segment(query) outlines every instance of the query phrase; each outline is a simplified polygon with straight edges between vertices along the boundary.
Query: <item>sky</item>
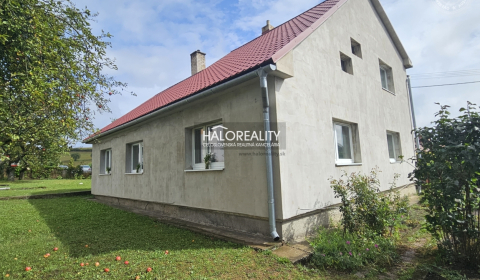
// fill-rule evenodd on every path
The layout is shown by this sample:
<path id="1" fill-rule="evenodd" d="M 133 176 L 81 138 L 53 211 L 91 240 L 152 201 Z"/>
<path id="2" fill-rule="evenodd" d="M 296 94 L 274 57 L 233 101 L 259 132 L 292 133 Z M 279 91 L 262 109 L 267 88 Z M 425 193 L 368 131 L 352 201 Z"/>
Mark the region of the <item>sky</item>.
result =
<path id="1" fill-rule="evenodd" d="M 113 96 L 109 106 L 112 113 L 97 114 L 94 123 L 99 128 L 106 126 L 114 119 L 121 117 L 151 97 L 172 85 L 190 76 L 190 53 L 198 49 L 207 54 L 206 59 L 207 67 L 234 49 L 259 36 L 267 18 L 273 26 L 277 26 L 318 4 L 320 0 L 206 0 L 200 1 L 186 0 L 72 0 L 78 8 L 86 8 L 99 14 L 91 25 L 94 33 L 99 34 L 102 30 L 111 33 L 114 37 L 110 40 L 112 47 L 107 50 L 107 56 L 116 59 L 118 70 L 105 71 L 119 81 L 129 83 L 125 92 L 135 91 L 136 97 L 126 93 L 121 96 Z M 406 71 L 412 77 L 413 95 L 418 126 L 427 126 L 435 119 L 434 114 L 439 108 L 435 102 L 452 106 L 451 111 L 453 115 L 468 101 L 480 104 L 480 83 L 424 88 L 415 88 L 421 86 L 480 81 L 480 24 L 478 18 L 480 7 L 480 0 L 380 0 L 391 22 L 415 67 Z M 474 75 L 428 74 L 440 72 L 459 71 L 462 70 L 479 70 L 461 73 Z"/>

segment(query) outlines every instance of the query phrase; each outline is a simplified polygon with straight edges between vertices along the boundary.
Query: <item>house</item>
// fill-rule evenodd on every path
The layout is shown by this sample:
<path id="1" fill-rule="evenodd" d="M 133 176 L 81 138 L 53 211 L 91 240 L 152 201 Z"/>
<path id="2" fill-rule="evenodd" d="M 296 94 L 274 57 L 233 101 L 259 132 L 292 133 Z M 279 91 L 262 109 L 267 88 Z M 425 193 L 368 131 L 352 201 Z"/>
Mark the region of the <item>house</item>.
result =
<path id="1" fill-rule="evenodd" d="M 330 206 L 339 203 L 329 185 L 329 178 L 338 178 L 345 172 L 369 172 L 377 165 L 381 171 L 380 178 L 385 191 L 397 173 L 401 175 L 396 185 L 409 186 L 407 175 L 413 168 L 398 157 L 411 158 L 414 154 L 411 107 L 406 82 L 406 70 L 413 65 L 378 0 L 327 0 L 298 16 L 274 28 L 268 23 L 262 30 L 262 35 L 236 49 L 205 69 L 205 53 L 196 51 L 191 54 L 192 76 L 159 93 L 84 141 L 93 144 L 92 193 L 100 200 L 154 211 L 161 215 L 196 223 L 289 240 L 302 240 L 320 225 L 328 223 L 332 213 Z"/>

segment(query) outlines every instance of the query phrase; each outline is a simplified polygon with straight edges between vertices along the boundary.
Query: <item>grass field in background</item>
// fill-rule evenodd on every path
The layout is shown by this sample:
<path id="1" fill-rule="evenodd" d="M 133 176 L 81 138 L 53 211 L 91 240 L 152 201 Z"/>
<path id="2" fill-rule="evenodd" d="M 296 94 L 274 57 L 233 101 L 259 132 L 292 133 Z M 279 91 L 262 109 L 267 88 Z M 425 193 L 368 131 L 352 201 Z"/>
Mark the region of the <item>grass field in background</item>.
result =
<path id="1" fill-rule="evenodd" d="M 9 186 L 10 190 L 0 190 L 0 197 L 18 196 L 37 195 L 43 194 L 62 193 L 78 191 L 87 191 L 91 189 L 91 179 L 77 179 L 79 180 L 71 179 L 50 179 L 48 180 L 24 180 L 16 181 L 12 182 L 4 180 L 0 180 L 0 188 L 5 188 Z"/>
<path id="2" fill-rule="evenodd" d="M 80 159 L 76 160 L 78 161 L 74 161 L 74 166 L 81 165 L 89 165 L 92 163 L 92 159 L 91 155 L 92 153 L 92 149 L 90 148 L 74 148 L 73 150 L 68 153 L 70 154 L 66 154 L 60 157 L 60 161 L 62 165 L 68 165 L 69 162 L 71 158 L 71 154 L 76 153 L 80 154 Z"/>
<path id="3" fill-rule="evenodd" d="M 0 267 L 1 278 L 8 274 L 11 279 L 134 279 L 138 276 L 142 279 L 300 279 L 319 278 L 319 275 L 274 256 L 270 253 L 257 252 L 248 247 L 220 240 L 160 223 L 153 219 L 106 206 L 89 200 L 85 197 L 0 201 Z M 25 267 L 31 267 L 31 271 L 25 271 Z M 121 256 L 121 261 L 116 261 L 117 256 Z M 152 272 L 147 272 L 148 267 L 152 268 Z M 110 272 L 103 272 L 106 267 Z M 53 251 L 56 246 L 59 251 Z"/>

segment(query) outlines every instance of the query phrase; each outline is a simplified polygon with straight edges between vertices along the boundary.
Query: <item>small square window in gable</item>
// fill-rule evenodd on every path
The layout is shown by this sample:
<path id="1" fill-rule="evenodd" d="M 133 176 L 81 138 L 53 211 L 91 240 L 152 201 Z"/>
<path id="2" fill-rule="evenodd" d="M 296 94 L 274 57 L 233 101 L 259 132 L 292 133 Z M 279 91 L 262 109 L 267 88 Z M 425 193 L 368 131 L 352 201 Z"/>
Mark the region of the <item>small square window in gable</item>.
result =
<path id="1" fill-rule="evenodd" d="M 344 54 L 340 52 L 341 69 L 345 72 L 353 75 L 353 67 L 351 58 Z"/>
<path id="2" fill-rule="evenodd" d="M 360 43 L 351 38 L 351 45 L 352 53 L 357 56 L 357 57 L 362 58 L 362 52 Z"/>

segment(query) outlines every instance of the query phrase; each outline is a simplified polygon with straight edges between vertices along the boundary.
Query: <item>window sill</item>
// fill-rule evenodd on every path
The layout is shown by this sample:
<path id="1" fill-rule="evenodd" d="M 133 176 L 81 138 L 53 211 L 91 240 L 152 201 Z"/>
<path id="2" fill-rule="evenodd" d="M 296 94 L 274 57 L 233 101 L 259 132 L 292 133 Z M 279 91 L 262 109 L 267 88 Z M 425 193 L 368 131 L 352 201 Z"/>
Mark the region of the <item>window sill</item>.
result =
<path id="1" fill-rule="evenodd" d="M 143 175 L 143 172 L 139 172 L 141 173 L 125 173 L 125 175 Z"/>
<path id="2" fill-rule="evenodd" d="M 337 163 L 334 165 L 339 166 L 360 166 L 363 164 L 361 163 Z"/>
<path id="3" fill-rule="evenodd" d="M 201 172 L 216 171 L 222 171 L 225 169 L 223 168 L 216 168 L 214 169 L 188 169 L 183 171 L 186 172 Z"/>
<path id="4" fill-rule="evenodd" d="M 395 162 L 390 161 L 391 164 L 399 164 L 403 162 L 401 161 L 393 161 Z"/>
<path id="5" fill-rule="evenodd" d="M 395 96 L 396 94 L 393 92 L 389 90 L 382 87 L 383 90 L 386 91 Z"/>
<path id="6" fill-rule="evenodd" d="M 112 174 L 110 173 L 108 174 L 99 174 L 99 176 L 110 176 Z"/>

